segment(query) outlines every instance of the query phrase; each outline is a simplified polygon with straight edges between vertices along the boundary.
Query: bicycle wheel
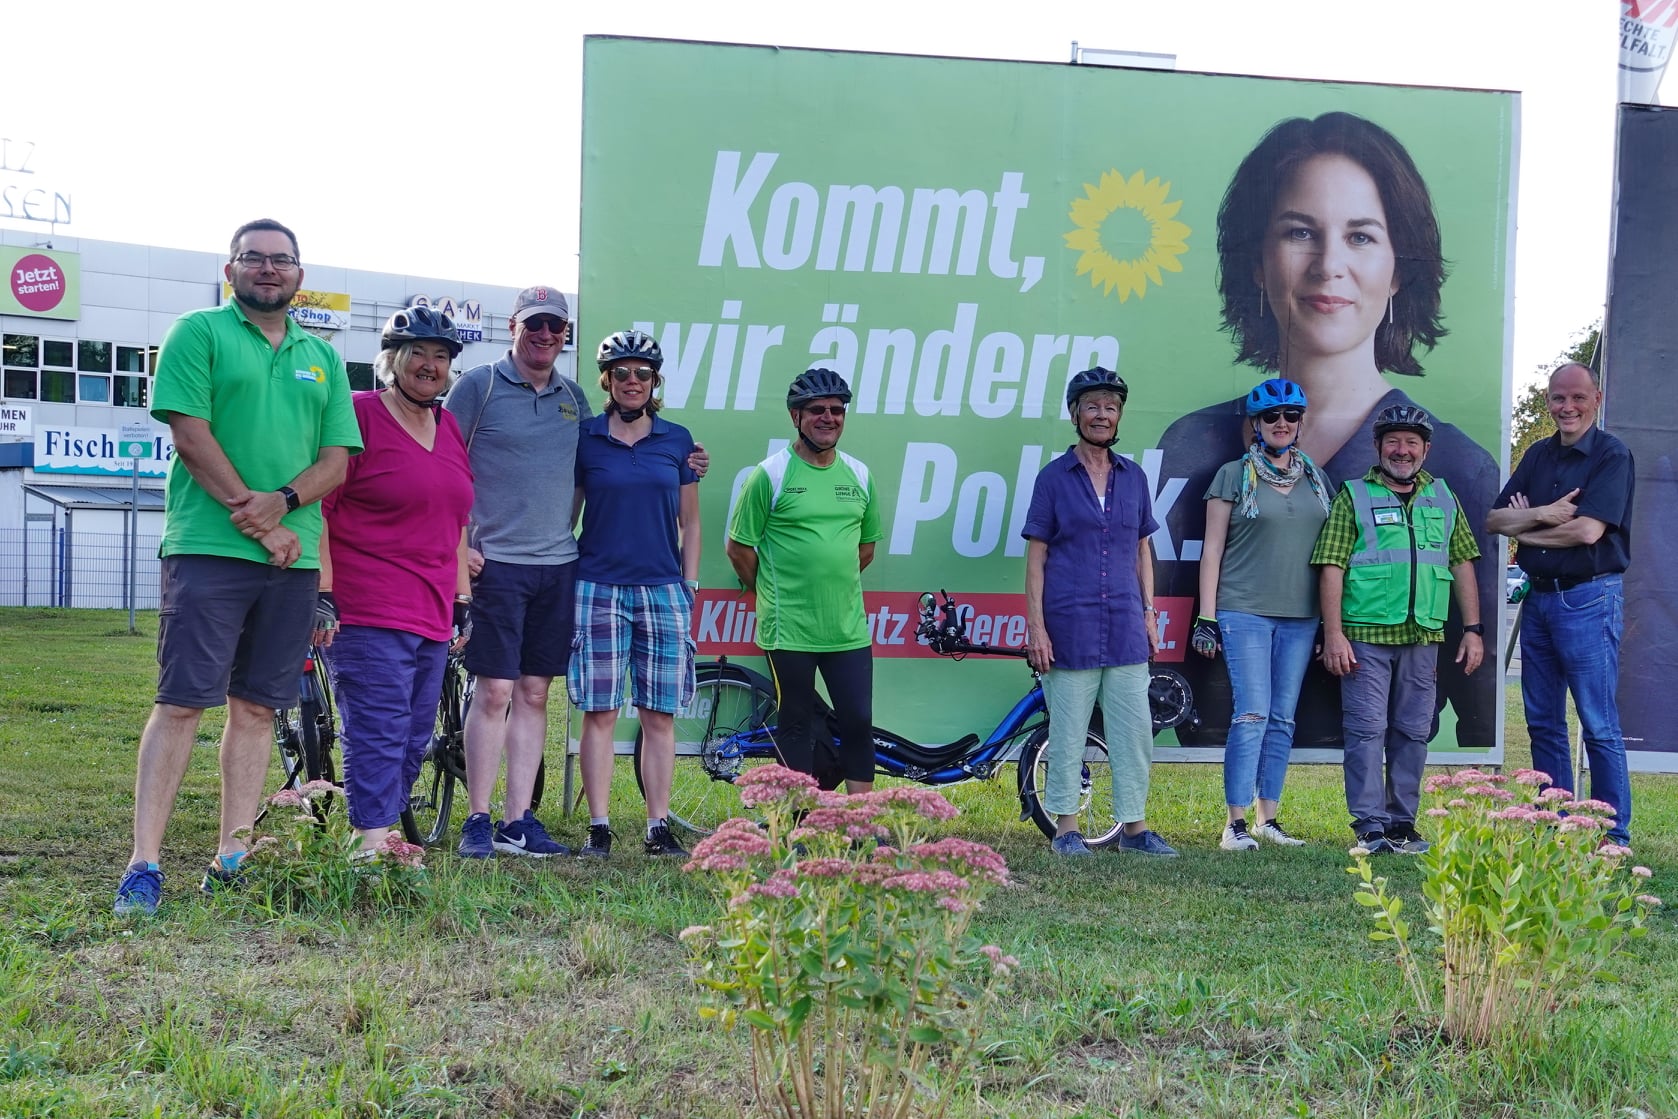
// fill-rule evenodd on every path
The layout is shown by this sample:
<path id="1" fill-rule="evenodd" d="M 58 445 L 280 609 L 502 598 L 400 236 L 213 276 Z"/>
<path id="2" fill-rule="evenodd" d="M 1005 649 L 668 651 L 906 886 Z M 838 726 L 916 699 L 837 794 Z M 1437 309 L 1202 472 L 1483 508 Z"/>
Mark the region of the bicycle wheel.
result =
<path id="1" fill-rule="evenodd" d="M 465 787 L 464 727 L 474 688 L 474 678 L 467 674 L 459 657 L 451 654 L 446 666 L 434 733 L 422 765 L 419 779 L 410 794 L 408 806 L 402 814 L 402 827 L 408 841 L 430 847 L 439 844 L 449 832 L 457 785 Z"/>
<path id="2" fill-rule="evenodd" d="M 275 711 L 274 722 L 275 753 L 280 770 L 280 788 L 297 788 L 310 781 L 320 779 L 334 781 L 336 767 L 332 756 L 337 738 L 335 716 L 330 688 L 323 663 L 312 653 L 306 660 L 300 681 L 298 702 L 293 706 Z"/>
<path id="3" fill-rule="evenodd" d="M 1087 843 L 1093 848 L 1105 846 L 1117 838 L 1121 827 L 1114 816 L 1112 775 L 1105 742 L 1093 731 L 1087 731 L 1080 768 L 1078 809 Z M 1023 746 L 1018 763 L 1018 783 L 1023 810 L 1045 835 L 1052 838 L 1056 828 L 1056 818 L 1044 809 L 1040 797 L 1047 780 L 1048 726 L 1033 731 Z"/>
<path id="4" fill-rule="evenodd" d="M 773 688 L 764 677 L 732 665 L 700 666 L 694 699 L 673 717 L 677 750 L 672 782 L 669 822 L 699 836 L 712 833 L 722 821 L 741 812 L 739 794 L 731 782 L 749 767 L 776 761 L 772 735 L 776 714 L 776 700 Z M 646 795 L 641 771 L 643 736 L 638 730 L 634 745 L 634 765 L 638 788 Z"/>

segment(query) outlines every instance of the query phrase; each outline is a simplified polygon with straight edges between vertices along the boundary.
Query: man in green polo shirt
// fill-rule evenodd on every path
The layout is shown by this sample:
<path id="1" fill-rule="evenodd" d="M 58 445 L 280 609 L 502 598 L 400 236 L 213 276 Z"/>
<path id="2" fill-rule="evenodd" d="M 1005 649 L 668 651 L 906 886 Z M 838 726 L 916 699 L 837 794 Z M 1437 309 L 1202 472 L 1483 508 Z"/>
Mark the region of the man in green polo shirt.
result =
<path id="1" fill-rule="evenodd" d="M 1341 679 L 1345 793 L 1359 847 L 1372 853 L 1418 854 L 1429 848 L 1415 826 L 1430 731 L 1435 714 L 1437 656 L 1450 596 L 1454 594 L 1466 625 L 1455 660 L 1470 675 L 1483 661 L 1483 635 L 1473 562 L 1480 555 L 1472 530 L 1448 486 L 1422 469 L 1434 431 L 1430 416 L 1420 408 L 1405 403 L 1382 409 L 1372 424 L 1379 463 L 1362 478 L 1347 481 L 1336 495 L 1310 561 L 1318 567 L 1324 638 L 1322 658 L 1326 668 Z"/>
<path id="2" fill-rule="evenodd" d="M 301 663 L 316 619 L 321 517 L 318 500 L 342 482 L 349 455 L 362 449 L 343 361 L 330 345 L 300 329 L 287 313 L 303 278 L 296 238 L 284 225 L 264 218 L 236 230 L 224 273 L 234 298 L 220 307 L 186 313 L 172 326 L 161 348 L 153 388 L 152 416 L 169 425 L 175 448 L 166 489 L 158 647 L 159 685 L 138 752 L 132 856 L 113 905 L 119 915 L 153 915 L 161 896 L 160 846 L 205 708 L 228 705 L 220 752 L 222 794 L 219 849 L 200 886 L 207 892 L 234 881 L 244 852 L 242 832 L 254 824 L 271 751 L 273 710 L 296 702 Z"/>
<path id="3" fill-rule="evenodd" d="M 851 793 L 871 789 L 874 772 L 872 725 L 872 648 L 861 589 L 861 573 L 871 562 L 883 529 L 870 472 L 861 461 L 837 449 L 852 392 L 844 378 L 829 369 L 813 368 L 796 376 L 787 393 L 787 406 L 798 437 L 792 445 L 761 462 L 746 479 L 731 517 L 727 554 L 746 591 L 756 591 L 757 643 L 765 652 L 777 687 L 779 716 L 776 745 L 784 766 L 817 776 L 825 787 L 834 787 L 842 777 Z M 815 719 L 817 670 L 829 691 L 838 726 L 837 772 L 833 771 L 827 727 Z"/>

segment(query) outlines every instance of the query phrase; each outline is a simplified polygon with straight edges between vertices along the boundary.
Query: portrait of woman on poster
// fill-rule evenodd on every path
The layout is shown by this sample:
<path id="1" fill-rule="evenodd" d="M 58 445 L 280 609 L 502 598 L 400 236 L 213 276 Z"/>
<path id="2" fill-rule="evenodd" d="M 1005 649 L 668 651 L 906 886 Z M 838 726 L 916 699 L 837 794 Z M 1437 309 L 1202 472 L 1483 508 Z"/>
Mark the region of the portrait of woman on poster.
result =
<path id="1" fill-rule="evenodd" d="M 1299 444 L 1335 486 L 1365 474 L 1374 463 L 1373 418 L 1383 407 L 1414 402 L 1385 376 L 1422 377 L 1424 357 L 1445 335 L 1440 296 L 1448 271 L 1431 195 L 1407 150 L 1391 133 L 1362 117 L 1336 111 L 1313 119 L 1291 118 L 1272 127 L 1239 165 L 1224 195 L 1217 220 L 1222 327 L 1236 345 L 1236 361 L 1299 384 L 1311 401 L 1311 421 Z M 1184 494 L 1201 494 L 1242 434 L 1244 399 L 1237 397 L 1183 416 L 1161 437 L 1162 477 L 1187 477 Z M 1427 466 L 1456 492 L 1486 557 L 1497 553 L 1481 527 L 1500 486 L 1494 456 L 1435 413 L 1437 426 Z M 1459 745 L 1493 745 L 1498 694 L 1494 675 L 1465 676 L 1457 664 L 1441 664 L 1439 698 L 1454 710 Z M 1178 728 L 1186 746 L 1223 743 L 1230 716 L 1230 687 L 1222 664 L 1191 656 L 1185 664 L 1204 720 L 1198 732 Z M 1341 734 L 1337 682 L 1314 662 L 1298 705 L 1297 747 L 1336 746 Z M 1165 519 L 1175 542 L 1201 541 L 1206 527 L 1203 503 L 1177 501 Z M 1196 561 L 1161 562 L 1162 594 L 1189 597 L 1198 593 Z M 1498 579 L 1481 579 L 1482 617 L 1496 617 Z M 1460 639 L 1461 620 L 1454 606 L 1446 625 L 1447 643 Z"/>

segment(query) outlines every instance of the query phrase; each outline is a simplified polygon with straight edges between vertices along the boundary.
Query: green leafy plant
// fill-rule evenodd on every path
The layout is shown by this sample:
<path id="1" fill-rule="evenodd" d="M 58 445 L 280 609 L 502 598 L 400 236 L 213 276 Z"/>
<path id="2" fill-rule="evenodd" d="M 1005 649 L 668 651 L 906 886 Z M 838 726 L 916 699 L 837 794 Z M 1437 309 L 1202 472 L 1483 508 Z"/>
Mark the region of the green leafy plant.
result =
<path id="1" fill-rule="evenodd" d="M 980 1041 L 985 1011 L 995 1000 L 995 983 L 1018 967 L 1017 959 L 969 935 L 970 921 L 983 896 L 1009 876 L 1003 858 L 987 846 L 954 837 L 925 841 L 926 825 L 955 816 L 956 808 L 930 788 L 891 788 L 855 795 L 819 792 L 811 777 L 777 766 L 764 766 L 739 777 L 743 803 L 764 812 L 764 823 L 734 818 L 696 846 L 688 870 L 705 876 L 722 907 L 715 924 L 683 930 L 708 1002 L 700 1013 L 728 1028 L 743 1024 L 751 1030 L 753 1089 L 761 1113 L 792 1119 L 851 1116 L 941 1115 Z"/>
<path id="2" fill-rule="evenodd" d="M 344 796 L 343 789 L 321 779 L 294 789 L 284 789 L 271 796 L 264 824 L 273 831 L 257 835 L 240 867 L 248 887 L 234 895 L 269 912 L 306 913 L 345 913 L 360 907 L 376 909 L 410 905 L 428 894 L 431 887 L 423 863 L 424 849 L 392 833 L 371 856 L 361 852 L 359 838 L 351 830 L 343 812 L 329 813 L 322 809 L 328 798 Z"/>
<path id="3" fill-rule="evenodd" d="M 1428 778 L 1425 789 L 1435 803 L 1425 811 L 1438 827 L 1438 840 L 1421 856 L 1423 904 L 1431 933 L 1438 937 L 1444 1031 L 1476 1045 L 1492 1045 L 1539 1034 L 1553 1013 L 1566 1007 L 1592 978 L 1613 979 L 1605 965 L 1627 940 L 1645 935 L 1644 920 L 1661 899 L 1640 891 L 1651 874 L 1647 867 L 1624 865 L 1630 850 L 1607 841 L 1603 835 L 1614 813 L 1610 805 L 1548 786 L 1549 776 L 1536 770 L 1518 770 L 1513 783 L 1531 791 L 1519 798 L 1503 775 L 1469 769 Z M 1393 943 L 1411 990 L 1423 1012 L 1434 1013 L 1433 989 L 1387 877 L 1374 875 L 1367 849 L 1354 846 L 1351 873 L 1359 878 L 1356 901 L 1372 910 L 1376 928 L 1371 938 Z"/>

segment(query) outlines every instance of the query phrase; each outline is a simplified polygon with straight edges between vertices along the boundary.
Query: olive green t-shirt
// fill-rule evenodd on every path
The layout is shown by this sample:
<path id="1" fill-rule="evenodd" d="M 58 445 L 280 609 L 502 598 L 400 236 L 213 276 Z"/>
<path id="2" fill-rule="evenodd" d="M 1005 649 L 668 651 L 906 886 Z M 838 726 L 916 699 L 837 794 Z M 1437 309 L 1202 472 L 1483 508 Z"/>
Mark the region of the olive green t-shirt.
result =
<path id="1" fill-rule="evenodd" d="M 765 650 L 836 652 L 866 647 L 870 644 L 861 586 L 859 545 L 878 541 L 884 533 L 870 473 L 860 461 L 841 452 L 830 466 L 816 467 L 787 449 L 759 464 L 745 481 L 730 521 L 729 537 L 756 550 L 758 557 L 756 594 L 757 644 Z"/>
<path id="2" fill-rule="evenodd" d="M 322 447 L 339 446 L 358 453 L 363 446 L 343 362 L 333 347 L 288 320 L 285 342 L 276 350 L 234 299 L 222 306 L 183 314 L 166 334 L 158 360 L 151 404 L 152 417 L 167 424 L 172 413 L 203 419 L 244 483 L 253 491 L 278 490 L 316 462 Z M 171 462 L 166 486 L 164 530 L 159 555 L 187 554 L 220 556 L 267 563 L 268 552 L 259 541 L 243 536 L 231 522 L 229 510 L 202 488 L 178 457 Z M 311 503 L 285 515 L 281 523 L 297 534 L 302 549 L 296 568 L 319 569 L 320 504 Z"/>
<path id="3" fill-rule="evenodd" d="M 1258 517 L 1244 517 L 1237 507 L 1240 498 L 1244 458 L 1223 465 L 1204 494 L 1205 500 L 1220 499 L 1231 503 L 1229 528 L 1219 575 L 1217 609 L 1281 618 L 1303 618 L 1319 616 L 1318 572 L 1309 561 L 1327 512 L 1305 476 L 1285 494 L 1260 481 L 1256 489 Z M 1319 485 L 1333 496 L 1326 480 L 1319 475 Z"/>

